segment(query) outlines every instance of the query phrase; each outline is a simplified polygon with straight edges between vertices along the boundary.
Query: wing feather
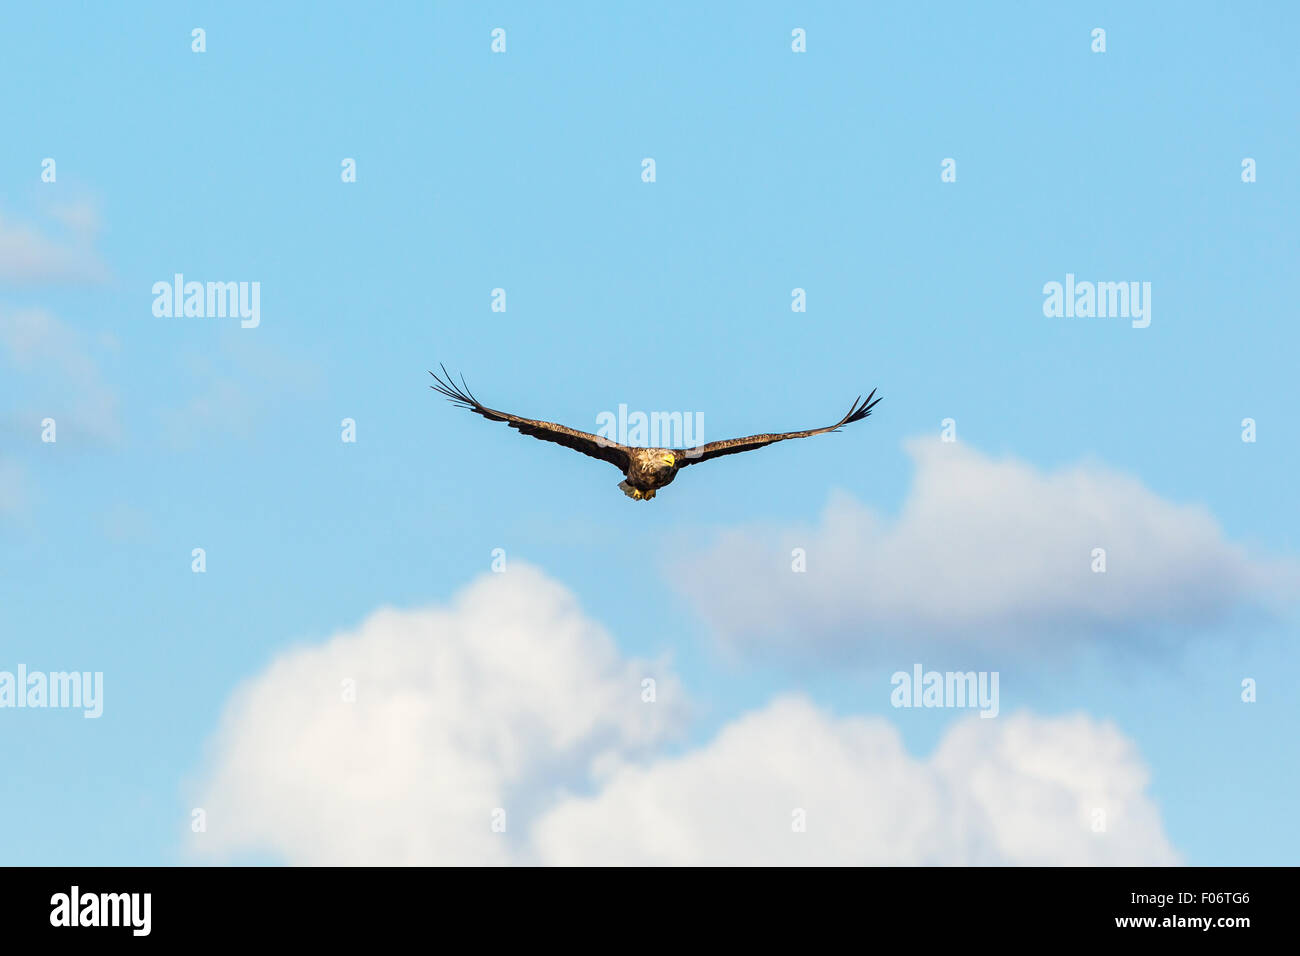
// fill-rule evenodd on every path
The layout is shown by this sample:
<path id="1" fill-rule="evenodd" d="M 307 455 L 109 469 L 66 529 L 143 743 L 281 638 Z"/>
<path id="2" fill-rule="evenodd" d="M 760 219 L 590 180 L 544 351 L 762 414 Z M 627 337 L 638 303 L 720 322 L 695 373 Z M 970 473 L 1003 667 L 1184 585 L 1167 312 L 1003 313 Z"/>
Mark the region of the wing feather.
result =
<path id="1" fill-rule="evenodd" d="M 462 376 L 459 387 L 444 366 L 440 366 L 445 379 L 430 371 L 436 383 L 430 387 L 447 397 L 452 404 L 471 411 L 492 421 L 504 422 L 524 435 L 559 444 L 592 457 L 607 461 L 626 473 L 631 461 L 628 447 L 598 436 L 551 422 L 525 418 L 486 407 L 472 395 Z"/>
<path id="2" fill-rule="evenodd" d="M 864 419 L 870 415 L 872 408 L 882 399 L 876 398 L 874 389 L 865 401 L 858 397 L 846 415 L 835 424 L 815 429 L 782 433 L 770 433 L 713 442 L 681 452 L 678 457 L 680 468 L 719 457 L 754 450 L 783 440 L 808 437 L 815 435 L 837 431 L 844 426 Z"/>

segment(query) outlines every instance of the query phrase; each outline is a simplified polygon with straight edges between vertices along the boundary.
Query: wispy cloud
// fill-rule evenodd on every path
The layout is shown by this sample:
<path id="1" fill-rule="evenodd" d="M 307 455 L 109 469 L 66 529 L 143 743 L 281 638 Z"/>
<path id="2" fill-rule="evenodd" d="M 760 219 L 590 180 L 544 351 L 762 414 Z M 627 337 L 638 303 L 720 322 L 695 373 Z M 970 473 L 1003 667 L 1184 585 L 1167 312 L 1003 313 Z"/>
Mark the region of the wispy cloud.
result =
<path id="1" fill-rule="evenodd" d="M 176 393 L 186 395 L 181 404 L 160 410 L 159 415 L 163 437 L 173 449 L 191 450 L 209 436 L 232 436 L 243 439 L 251 437 L 259 421 L 270 418 L 269 410 L 291 400 L 318 396 L 323 390 L 324 375 L 319 366 L 309 359 L 276 351 L 262 340 L 235 331 L 222 334 L 215 348 L 203 353 L 191 353 L 181 357 L 180 365 L 183 375 Z"/>
<path id="2" fill-rule="evenodd" d="M 25 506 L 27 498 L 24 473 L 20 466 L 16 462 L 0 457 L 0 515 L 17 513 Z"/>
<path id="3" fill-rule="evenodd" d="M 102 219 L 98 203 L 88 198 L 52 202 L 48 207 L 48 213 L 82 243 L 91 243 L 97 238 L 102 228 Z"/>
<path id="4" fill-rule="evenodd" d="M 95 340 L 43 308 L 10 310 L 0 308 L 0 354 L 7 378 L 18 383 L 17 390 L 23 397 L 21 406 L 13 410 L 35 441 L 42 418 L 54 418 L 60 439 L 67 435 L 79 435 L 105 444 L 119 441 L 122 430 L 117 389 L 105 380 L 97 355 L 114 347 L 112 338 Z"/>
<path id="5" fill-rule="evenodd" d="M 52 238 L 34 227 L 11 221 L 0 215 L 0 281 L 23 285 L 71 284 L 94 284 L 106 281 L 110 274 L 92 244 L 99 227 L 98 217 L 91 205 L 79 203 L 56 206 L 52 213 L 67 227 L 68 237 L 64 240 Z"/>

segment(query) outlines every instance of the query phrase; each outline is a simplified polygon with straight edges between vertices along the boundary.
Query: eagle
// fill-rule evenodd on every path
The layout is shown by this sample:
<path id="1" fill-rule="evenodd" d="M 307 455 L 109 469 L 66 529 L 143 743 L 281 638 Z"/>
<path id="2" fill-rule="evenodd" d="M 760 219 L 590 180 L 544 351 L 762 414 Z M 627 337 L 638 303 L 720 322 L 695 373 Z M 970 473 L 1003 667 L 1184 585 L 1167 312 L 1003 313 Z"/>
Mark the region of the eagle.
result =
<path id="1" fill-rule="evenodd" d="M 431 387 L 446 397 L 452 404 L 469 410 L 491 421 L 504 422 L 524 435 L 559 444 L 616 466 L 626 477 L 618 486 L 629 498 L 644 501 L 654 499 L 658 490 L 671 483 L 681 468 L 720 457 L 753 450 L 781 441 L 837 431 L 844 426 L 867 418 L 881 399 L 875 397 L 875 388 L 864 402 L 859 395 L 846 415 L 834 424 L 809 430 L 762 434 L 708 443 L 688 449 L 646 448 L 627 446 L 602 437 L 551 422 L 526 418 L 486 407 L 472 395 L 462 374 L 460 387 L 441 364 L 444 378 L 430 371 L 435 381 Z"/>

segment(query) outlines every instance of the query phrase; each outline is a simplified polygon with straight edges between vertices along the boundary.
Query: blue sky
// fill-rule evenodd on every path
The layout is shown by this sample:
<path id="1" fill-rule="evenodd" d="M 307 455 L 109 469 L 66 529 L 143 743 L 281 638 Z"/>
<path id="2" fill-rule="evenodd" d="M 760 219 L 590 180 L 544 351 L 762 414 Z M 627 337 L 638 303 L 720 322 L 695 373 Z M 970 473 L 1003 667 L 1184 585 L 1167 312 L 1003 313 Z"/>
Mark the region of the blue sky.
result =
<path id="1" fill-rule="evenodd" d="M 670 655 L 694 714 L 667 754 L 702 746 L 736 718 L 794 691 L 832 714 L 885 717 L 920 760 L 964 714 L 891 709 L 888 675 L 913 664 L 1002 671 L 1002 710 L 1109 720 L 1137 748 L 1169 843 L 1190 864 L 1293 864 L 1298 854 L 1294 605 L 1229 593 L 1203 621 L 1178 616 L 1196 595 L 1174 591 L 1152 612 L 1070 639 L 1006 645 L 977 634 L 865 652 L 874 624 L 846 617 L 828 655 L 735 649 L 677 580 L 722 532 L 816 524 L 837 491 L 891 521 L 908 502 L 916 468 L 903 443 L 956 420 L 959 444 L 1044 474 L 1079 465 L 1128 475 L 1159 499 L 1212 514 L 1226 544 L 1271 562 L 1296 560 L 1295 293 L 1298 121 L 1295 9 L 1290 5 L 956 5 L 657 4 L 653 8 L 492 3 L 328 10 L 313 5 L 139 4 L 131 15 L 93 5 L 31 5 L 6 12 L 0 47 L 6 89 L 0 199 L 0 316 L 41 316 L 42 348 L 0 351 L 0 668 L 103 670 L 106 713 L 0 710 L 0 817 L 24 822 L 0 834 L 0 862 L 118 864 L 189 863 L 190 795 L 232 691 L 287 651 L 358 627 L 375 609 L 444 605 L 490 568 L 495 547 L 563 586 L 629 657 Z M 602 410 L 702 411 L 708 439 L 827 424 L 872 387 L 885 397 L 870 420 L 845 432 L 692 468 L 648 505 L 624 499 L 614 469 L 454 410 L 426 387 L 438 361 L 461 373 L 488 405 L 592 430 Z M 262 323 L 153 316 L 151 286 L 180 272 L 193 279 L 260 282 Z M 1152 283 L 1152 321 L 1044 318 L 1042 285 L 1066 277 Z M 1240 702 L 1242 678 L 1259 681 L 1258 703 Z M 56 444 L 39 440 L 46 414 L 60 422 Z M 240 859 L 280 859 L 273 847 L 250 847 Z M 193 547 L 207 550 L 207 573 L 190 572 Z M 339 181 L 343 158 L 356 158 L 357 182 Z M 791 53 L 793 28 L 807 30 L 807 53 Z M 356 420 L 357 442 L 340 442 L 341 419 Z M 494 27 L 507 30 L 507 52 L 489 50 Z M 207 52 L 191 52 L 192 28 L 206 29 Z M 807 312 L 790 311 L 793 288 L 807 290 Z M 1241 182 L 1244 157 L 1257 161 L 1258 182 Z M 956 159 L 957 182 L 940 182 L 944 158 Z M 57 182 L 40 181 L 45 157 L 57 160 Z M 1106 52 L 1091 52 L 1093 28 L 1106 29 Z M 496 287 L 507 289 L 507 312 L 489 308 Z M 1245 417 L 1257 421 L 1258 441 L 1240 440 Z M 655 158 L 656 182 L 642 182 L 642 158 Z"/>

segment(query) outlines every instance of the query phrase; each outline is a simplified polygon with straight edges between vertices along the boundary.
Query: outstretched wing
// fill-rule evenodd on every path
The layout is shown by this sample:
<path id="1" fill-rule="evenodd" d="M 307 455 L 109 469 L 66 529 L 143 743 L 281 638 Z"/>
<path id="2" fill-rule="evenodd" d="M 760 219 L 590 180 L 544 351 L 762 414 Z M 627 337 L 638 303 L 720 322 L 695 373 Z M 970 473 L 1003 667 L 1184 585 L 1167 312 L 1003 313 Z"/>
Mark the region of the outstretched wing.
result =
<path id="1" fill-rule="evenodd" d="M 771 434 L 763 434 L 709 443 L 678 453 L 679 468 L 723 456 L 754 450 L 770 444 L 788 439 L 801 438 L 839 430 L 844 425 L 859 421 L 869 416 L 871 409 L 882 399 L 874 398 L 875 390 L 863 402 L 860 395 L 847 414 L 838 422 L 833 425 L 810 430 Z"/>
<path id="2" fill-rule="evenodd" d="M 607 461 L 626 473 L 631 461 L 628 447 L 594 435 L 551 422 L 528 419 L 486 407 L 472 396 L 462 377 L 461 387 L 457 387 L 444 366 L 440 366 L 446 379 L 430 372 L 437 384 L 430 386 L 446 397 L 454 404 L 474 412 L 492 421 L 504 422 L 525 435 L 560 444 L 589 456 Z"/>

